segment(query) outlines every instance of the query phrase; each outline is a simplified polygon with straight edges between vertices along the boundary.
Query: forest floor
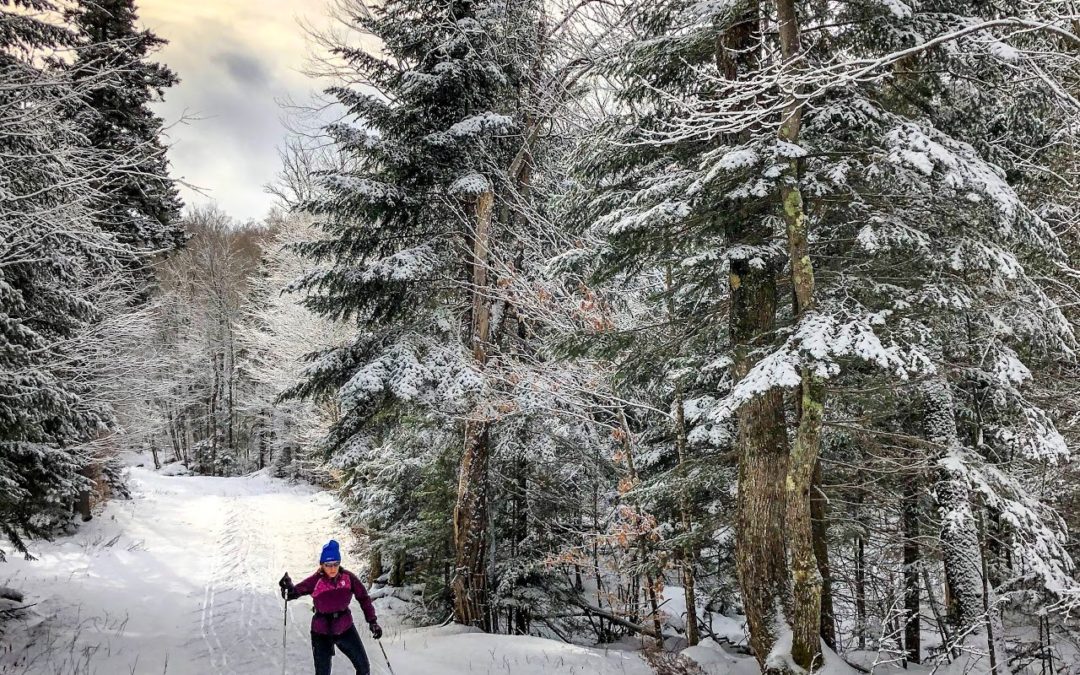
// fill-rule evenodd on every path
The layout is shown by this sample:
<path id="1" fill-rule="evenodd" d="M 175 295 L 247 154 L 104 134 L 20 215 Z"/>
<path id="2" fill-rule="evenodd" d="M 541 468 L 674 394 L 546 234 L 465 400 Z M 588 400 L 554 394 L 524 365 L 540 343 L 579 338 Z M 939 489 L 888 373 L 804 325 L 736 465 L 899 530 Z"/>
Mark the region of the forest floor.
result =
<path id="1" fill-rule="evenodd" d="M 0 584 L 24 591 L 29 609 L 0 626 L 0 673 L 54 675 L 139 673 L 177 675 L 311 673 L 309 599 L 290 602 L 286 645 L 283 650 L 283 605 L 275 583 L 286 569 L 298 580 L 314 569 L 314 559 L 324 541 L 336 537 L 347 551 L 351 537 L 337 516 L 338 506 L 331 494 L 258 474 L 250 477 L 220 478 L 171 475 L 135 465 L 130 469 L 131 500 L 115 500 L 74 535 L 33 545 L 34 562 L 13 554 L 0 568 Z M 484 635 L 456 627 L 411 629 L 402 624 L 396 597 L 382 597 L 374 600 L 386 633 L 382 641 L 396 675 L 514 674 L 643 675 L 654 672 L 636 652 L 582 647 L 540 638 Z M 378 647 L 366 634 L 364 638 L 374 674 L 390 673 Z M 335 672 L 352 672 L 343 656 L 335 656 Z"/>

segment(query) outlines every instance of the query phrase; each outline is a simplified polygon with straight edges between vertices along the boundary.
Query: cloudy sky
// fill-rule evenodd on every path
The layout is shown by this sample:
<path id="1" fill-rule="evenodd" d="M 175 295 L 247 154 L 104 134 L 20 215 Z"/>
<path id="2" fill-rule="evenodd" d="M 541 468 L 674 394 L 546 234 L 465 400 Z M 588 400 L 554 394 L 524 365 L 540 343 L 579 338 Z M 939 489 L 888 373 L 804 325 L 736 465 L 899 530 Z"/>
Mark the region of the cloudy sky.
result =
<path id="1" fill-rule="evenodd" d="M 318 84 L 303 74 L 311 50 L 300 20 L 319 26 L 325 24 L 326 0 L 140 0 L 138 4 L 143 25 L 171 42 L 157 57 L 178 73 L 182 83 L 169 91 L 157 111 L 171 125 L 186 117 L 190 119 L 169 129 L 173 175 L 202 189 L 204 195 L 185 188 L 183 197 L 190 206 L 213 199 L 238 220 L 261 218 L 273 203 L 262 187 L 274 178 L 278 165 L 277 150 L 286 136 L 281 99 L 308 100 Z"/>

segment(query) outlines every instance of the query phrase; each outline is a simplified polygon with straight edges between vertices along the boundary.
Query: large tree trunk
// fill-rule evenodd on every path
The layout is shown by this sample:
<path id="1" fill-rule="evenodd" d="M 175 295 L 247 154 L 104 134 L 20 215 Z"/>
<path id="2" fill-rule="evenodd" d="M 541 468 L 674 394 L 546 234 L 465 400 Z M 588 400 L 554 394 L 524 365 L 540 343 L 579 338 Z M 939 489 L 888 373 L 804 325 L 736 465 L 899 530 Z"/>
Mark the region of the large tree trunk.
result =
<path id="1" fill-rule="evenodd" d="M 970 629 L 983 621 L 984 603 L 980 565 L 982 556 L 970 499 L 968 482 L 957 462 L 962 449 L 958 440 L 952 393 L 946 383 L 939 380 L 928 383 L 924 388 L 924 423 L 928 439 L 938 446 L 938 459 L 934 493 L 941 520 L 940 540 L 946 579 L 950 593 L 948 612 L 956 635 L 966 635 Z"/>
<path id="2" fill-rule="evenodd" d="M 487 559 L 489 423 L 483 410 L 479 410 L 465 423 L 464 448 L 459 470 L 459 479 L 453 523 L 456 569 L 453 584 L 455 621 L 487 630 L 491 622 L 487 596 Z M 486 364 L 490 335 L 490 309 L 486 291 L 494 195 L 490 188 L 477 196 L 474 208 L 476 229 L 472 237 L 471 283 L 472 301 L 470 342 L 476 365 L 481 368 Z"/>
<path id="3" fill-rule="evenodd" d="M 787 527 L 792 573 L 793 612 L 792 621 L 792 660 L 801 668 L 811 672 L 820 664 L 822 578 L 815 553 L 811 499 L 814 475 L 819 459 L 825 395 L 824 383 L 809 364 L 802 367 L 797 429 L 787 476 Z M 802 322 L 815 311 L 814 272 L 809 252 L 808 223 L 799 182 L 799 159 L 792 159 L 783 173 L 780 195 L 787 232 L 789 257 L 794 294 L 796 320 Z M 777 0 L 777 15 L 784 69 L 796 76 L 801 68 L 802 51 L 794 0 Z M 778 138 L 785 143 L 798 144 L 803 108 L 799 90 L 788 92 L 789 99 L 784 109 Z"/>
<path id="4" fill-rule="evenodd" d="M 778 619 L 790 612 L 790 601 L 785 528 L 785 501 L 784 484 L 788 471 L 788 441 L 782 391 L 773 390 L 742 406 L 737 413 L 738 427 L 739 472 L 736 533 L 736 564 L 750 635 L 750 641 L 762 670 L 770 673 L 765 662 L 777 639 Z M 731 335 L 734 348 L 733 380 L 740 380 L 753 365 L 749 355 L 752 342 L 772 330 L 777 306 L 776 269 L 771 266 L 761 269 L 750 266 L 748 259 L 731 260 Z"/>
<path id="5" fill-rule="evenodd" d="M 792 612 L 785 535 L 785 503 L 784 484 L 788 470 L 789 450 L 783 392 L 774 390 L 752 400 L 737 411 L 739 469 L 736 526 L 736 565 L 752 646 L 762 671 L 768 673 L 782 671 L 766 664 L 778 636 L 779 622 Z M 732 379 L 737 382 L 745 376 L 754 364 L 751 355 L 753 347 L 773 331 L 777 308 L 778 262 L 769 259 L 765 266 L 750 265 L 749 256 L 730 260 L 730 334 L 733 350 Z M 752 0 L 720 38 L 717 51 L 717 66 L 728 79 L 734 80 L 754 71 L 758 62 L 761 42 L 759 6 Z M 733 225 L 727 233 L 729 246 L 763 246 L 769 243 L 771 229 L 761 220 L 751 216 L 738 225 Z"/>
<path id="6" fill-rule="evenodd" d="M 487 595 L 487 494 L 488 426 L 485 421 L 467 420 L 465 431 L 465 445 L 459 472 L 459 482 L 453 522 L 456 569 L 453 585 L 455 622 L 475 626 L 486 630 L 489 625 Z"/>

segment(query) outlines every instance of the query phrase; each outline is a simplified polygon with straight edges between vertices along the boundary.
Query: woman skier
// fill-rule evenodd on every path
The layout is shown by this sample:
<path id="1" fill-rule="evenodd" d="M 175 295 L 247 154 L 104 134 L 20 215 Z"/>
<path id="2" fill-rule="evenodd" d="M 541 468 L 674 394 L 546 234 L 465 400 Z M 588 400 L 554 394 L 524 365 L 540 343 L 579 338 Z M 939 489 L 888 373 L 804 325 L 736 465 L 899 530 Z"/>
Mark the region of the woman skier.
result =
<path id="1" fill-rule="evenodd" d="M 353 596 L 359 602 L 373 636 L 377 640 L 382 637 L 382 629 L 378 624 L 374 607 L 362 582 L 354 574 L 340 567 L 341 558 L 338 541 L 332 540 L 322 547 L 319 569 L 313 575 L 294 585 L 287 572 L 279 582 L 282 596 L 287 601 L 311 594 L 314 604 L 314 614 L 311 624 L 312 648 L 316 675 L 330 675 L 335 646 L 349 659 L 355 668 L 356 675 L 370 675 L 369 662 L 349 609 Z"/>

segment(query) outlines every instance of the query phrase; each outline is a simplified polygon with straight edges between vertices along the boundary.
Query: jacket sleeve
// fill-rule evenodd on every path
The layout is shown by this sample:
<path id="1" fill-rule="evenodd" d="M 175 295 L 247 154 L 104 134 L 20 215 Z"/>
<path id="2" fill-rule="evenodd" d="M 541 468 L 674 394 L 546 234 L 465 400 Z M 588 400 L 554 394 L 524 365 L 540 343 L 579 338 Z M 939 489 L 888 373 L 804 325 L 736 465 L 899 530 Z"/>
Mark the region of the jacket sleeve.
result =
<path id="1" fill-rule="evenodd" d="M 310 595 L 313 591 L 318 580 L 319 575 L 316 573 L 294 585 L 289 595 L 290 600 L 301 596 Z"/>
<path id="2" fill-rule="evenodd" d="M 354 596 L 361 606 L 366 619 L 369 624 L 377 622 L 376 612 L 369 595 L 364 585 L 356 575 L 350 572 L 352 579 L 352 585 Z"/>

